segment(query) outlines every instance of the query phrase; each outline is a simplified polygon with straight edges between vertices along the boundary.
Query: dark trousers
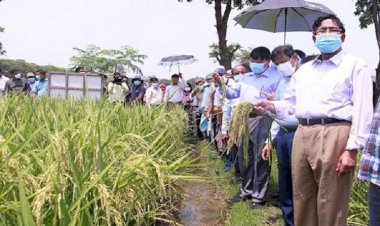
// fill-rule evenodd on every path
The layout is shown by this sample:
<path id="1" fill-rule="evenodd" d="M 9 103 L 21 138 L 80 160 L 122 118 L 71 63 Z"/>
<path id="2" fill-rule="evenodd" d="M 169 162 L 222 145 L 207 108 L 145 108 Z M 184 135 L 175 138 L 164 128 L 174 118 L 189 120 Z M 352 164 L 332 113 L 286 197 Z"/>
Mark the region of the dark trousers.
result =
<path id="1" fill-rule="evenodd" d="M 376 185 L 377 184 L 370 183 L 370 185 L 368 193 L 368 197 L 369 213 L 370 219 L 369 226 L 379 226 L 380 224 L 380 186 Z"/>
<path id="2" fill-rule="evenodd" d="M 244 154 L 243 147 L 239 148 L 238 155 L 239 164 L 242 180 L 242 184 L 240 197 L 252 196 L 252 203 L 264 204 L 266 201 L 266 195 L 268 190 L 269 184 L 270 169 L 269 162 L 262 159 L 261 155 L 267 136 L 268 126 L 270 126 L 270 121 L 266 117 L 262 117 L 255 128 L 250 128 L 250 137 L 248 153 L 248 164 L 246 165 L 244 161 Z M 251 118 L 248 120 L 252 120 Z"/>
<path id="3" fill-rule="evenodd" d="M 225 167 L 232 167 L 232 165 L 234 165 L 235 173 L 234 171 L 235 177 L 241 178 L 240 177 L 240 170 L 239 163 L 237 159 L 238 149 L 236 145 L 233 145 L 229 151 L 229 153 L 226 157 Z"/>
<path id="4" fill-rule="evenodd" d="M 278 184 L 280 208 L 281 208 L 284 220 L 286 226 L 294 226 L 293 192 L 292 186 L 291 163 L 291 155 L 293 142 L 295 131 L 291 132 L 287 132 L 281 128 L 279 132 L 276 137 L 276 147 L 278 162 Z"/>

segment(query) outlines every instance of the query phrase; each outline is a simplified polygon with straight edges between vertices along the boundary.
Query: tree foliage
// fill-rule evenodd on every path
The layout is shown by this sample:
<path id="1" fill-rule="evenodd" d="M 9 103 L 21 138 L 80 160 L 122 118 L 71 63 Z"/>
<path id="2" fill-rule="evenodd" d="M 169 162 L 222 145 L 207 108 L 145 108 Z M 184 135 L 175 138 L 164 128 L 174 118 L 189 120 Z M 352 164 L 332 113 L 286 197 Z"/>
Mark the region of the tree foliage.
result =
<path id="1" fill-rule="evenodd" d="M 370 25 L 373 24 L 375 20 L 379 21 L 380 15 L 378 10 L 380 6 L 378 1 L 368 0 L 358 0 L 355 5 L 356 5 L 356 11 L 353 13 L 357 16 L 359 16 L 360 27 L 363 28 L 367 28 L 369 24 Z M 378 6 L 374 8 L 374 4 L 376 2 Z"/>
<path id="2" fill-rule="evenodd" d="M 224 4 L 232 4 L 230 5 L 234 8 L 241 9 L 245 6 L 255 5 L 260 3 L 264 1 L 265 0 L 205 0 L 207 4 L 212 4 L 216 1 L 219 1 Z M 194 0 L 186 0 L 187 2 L 191 2 Z M 178 0 L 179 2 L 183 2 L 184 0 Z"/>
<path id="3" fill-rule="evenodd" d="M 64 68 L 51 65 L 45 65 L 45 66 L 27 62 L 24 60 L 1 59 L 0 60 L 0 67 L 4 72 L 5 70 L 5 74 L 8 74 L 9 71 L 14 68 L 18 69 L 21 73 L 26 73 L 30 71 L 44 70 L 45 71 L 50 72 L 48 71 L 63 72 L 67 70 Z"/>
<path id="4" fill-rule="evenodd" d="M 227 31 L 229 18 L 230 14 L 233 9 L 241 9 L 246 6 L 250 5 L 254 5 L 263 2 L 263 0 L 206 0 L 206 3 L 214 5 L 215 13 L 216 24 L 215 26 L 217 31 L 218 37 L 218 42 L 217 44 L 218 48 L 215 48 L 214 44 L 210 45 L 212 50 L 211 53 L 214 59 L 217 59 L 220 65 L 224 66 L 226 69 L 230 69 L 232 65 L 231 66 L 235 52 L 240 48 L 236 48 L 236 45 L 233 44 L 229 45 L 227 43 Z M 188 2 L 192 2 L 192 0 L 177 0 L 180 2 L 186 1 Z M 214 55 L 218 53 L 218 56 Z M 224 7 L 221 6 L 224 5 Z"/>
<path id="5" fill-rule="evenodd" d="M 72 69 L 80 66 L 85 68 L 87 72 L 92 73 L 104 73 L 113 72 L 117 71 L 120 66 L 125 66 L 130 70 L 137 73 L 141 73 L 141 68 L 140 70 L 139 65 L 143 64 L 147 56 L 139 53 L 139 51 L 134 49 L 129 46 L 124 45 L 119 49 L 102 49 L 95 45 L 89 45 L 84 49 L 78 48 L 74 48 L 75 51 L 77 51 L 77 55 L 70 58 Z"/>
<path id="6" fill-rule="evenodd" d="M 359 16 L 360 27 L 363 28 L 367 28 L 369 25 L 374 24 L 376 37 L 378 46 L 379 54 L 380 57 L 380 10 L 379 12 L 380 6 L 380 2 L 377 0 L 357 0 L 356 5 L 356 11 L 353 13 L 357 16 Z M 373 101 L 375 104 L 377 100 L 380 93 L 380 62 L 379 60 L 378 65 L 376 71 L 376 85 L 374 91 Z"/>

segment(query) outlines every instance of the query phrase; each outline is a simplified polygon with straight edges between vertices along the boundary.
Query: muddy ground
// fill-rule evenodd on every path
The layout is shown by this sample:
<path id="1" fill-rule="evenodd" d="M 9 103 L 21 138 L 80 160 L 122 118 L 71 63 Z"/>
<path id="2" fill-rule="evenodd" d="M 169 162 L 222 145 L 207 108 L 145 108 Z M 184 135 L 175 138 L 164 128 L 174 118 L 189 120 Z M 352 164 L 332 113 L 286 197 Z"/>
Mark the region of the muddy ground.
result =
<path id="1" fill-rule="evenodd" d="M 224 219 L 224 215 L 226 208 L 223 196 L 216 186 L 209 182 L 205 181 L 187 181 L 180 186 L 183 188 L 185 195 L 181 205 L 179 213 L 179 218 L 182 225 L 189 226 L 222 226 Z"/>

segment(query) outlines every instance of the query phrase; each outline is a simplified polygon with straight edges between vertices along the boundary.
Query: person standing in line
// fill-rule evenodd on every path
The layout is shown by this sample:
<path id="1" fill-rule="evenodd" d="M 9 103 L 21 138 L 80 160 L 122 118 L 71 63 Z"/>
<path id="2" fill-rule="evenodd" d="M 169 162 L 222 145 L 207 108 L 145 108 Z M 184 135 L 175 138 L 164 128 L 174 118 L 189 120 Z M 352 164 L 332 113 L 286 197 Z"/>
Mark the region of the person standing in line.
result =
<path id="1" fill-rule="evenodd" d="M 146 90 L 142 82 L 142 76 L 140 75 L 135 75 L 132 79 L 132 88 L 130 98 L 131 103 L 134 104 L 143 104 L 143 101 Z"/>
<path id="2" fill-rule="evenodd" d="M 34 72 L 30 71 L 31 72 L 27 72 L 26 76 L 29 84 L 31 88 L 32 91 L 33 89 L 37 83 L 37 81 L 36 76 Z"/>
<path id="3" fill-rule="evenodd" d="M 227 145 L 229 137 L 228 134 L 229 124 L 231 119 L 233 108 L 239 104 L 239 97 L 231 99 L 226 99 L 222 106 L 223 118 L 222 116 L 221 135 L 221 140 Z M 235 172 L 235 181 L 241 181 L 241 176 L 240 172 L 241 172 L 238 161 L 237 157 L 238 149 L 236 145 L 233 145 L 229 153 L 226 157 L 226 160 L 224 169 L 229 170 L 234 164 Z M 226 80 L 225 85 L 230 88 L 233 88 L 237 86 L 242 76 L 248 72 L 246 68 L 240 64 L 231 69 L 232 77 L 227 79 Z"/>
<path id="4" fill-rule="evenodd" d="M 8 94 L 22 94 L 27 95 L 29 94 L 31 90 L 30 86 L 28 82 L 21 74 L 18 70 L 19 69 L 14 69 L 10 70 L 11 77 L 12 75 L 12 78 L 5 83 L 4 92 Z"/>
<path id="5" fill-rule="evenodd" d="M 283 215 L 285 226 L 294 226 L 293 201 L 291 170 L 291 155 L 294 135 L 298 126 L 298 120 L 292 115 L 284 119 L 278 119 L 272 123 L 270 132 L 271 139 L 269 139 L 262 151 L 262 155 L 263 159 L 268 161 L 272 144 L 275 144 L 277 157 L 278 177 L 278 191 L 280 207 Z M 300 59 L 297 53 L 291 45 L 283 45 L 275 48 L 272 52 L 271 57 L 272 61 L 276 66 L 278 71 L 282 76 L 282 77 L 276 91 L 275 98 L 279 100 L 283 99 L 285 91 L 288 86 L 292 76 L 300 66 Z"/>
<path id="6" fill-rule="evenodd" d="M 369 182 L 368 197 L 369 215 L 370 219 L 369 222 L 369 226 L 376 226 L 380 225 L 380 166 L 380 97 L 377 101 L 377 103 L 371 127 L 370 134 L 368 138 L 365 146 L 363 150 L 362 155 L 359 166 L 359 171 L 358 176 L 360 180 Z"/>
<path id="7" fill-rule="evenodd" d="M 228 199 L 225 201 L 230 204 L 249 199 L 252 199 L 251 209 L 256 209 L 262 207 L 266 202 L 266 197 L 269 185 L 269 179 L 270 169 L 268 161 L 264 161 L 261 157 L 261 152 L 265 144 L 267 137 L 267 126 L 270 126 L 271 120 L 269 117 L 257 115 L 252 111 L 248 120 L 250 133 L 250 138 L 248 150 L 248 156 L 243 155 L 244 152 L 243 147 L 239 147 L 238 156 L 239 164 L 241 169 L 242 183 L 240 197 Z M 250 55 L 251 59 L 250 66 L 252 72 L 245 74 L 239 78 L 239 86 L 231 88 L 226 86 L 226 98 L 229 99 L 239 98 L 239 103 L 251 103 L 256 100 L 261 99 L 266 99 L 268 95 L 275 92 L 281 77 L 275 68 L 270 66 L 270 50 L 265 47 L 258 47 L 253 49 Z M 216 74 L 215 78 L 219 85 L 221 84 L 221 78 Z M 248 164 L 243 163 L 245 158 L 248 158 Z"/>
<path id="8" fill-rule="evenodd" d="M 41 97 L 46 96 L 48 93 L 48 81 L 47 76 L 45 71 L 39 70 L 38 72 L 37 70 L 36 81 L 37 81 L 31 91 L 31 94 L 36 96 Z"/>
<path id="9" fill-rule="evenodd" d="M 156 77 L 152 77 L 150 80 L 151 86 L 146 90 L 145 97 L 146 105 L 149 106 L 160 105 L 162 102 L 162 91 L 159 87 L 159 82 L 157 78 Z"/>
<path id="10" fill-rule="evenodd" d="M 127 96 L 129 92 L 129 88 L 127 83 L 124 78 L 119 72 L 115 72 L 113 76 L 113 80 L 112 81 L 108 83 L 107 88 L 108 93 L 108 97 L 111 102 L 125 103 L 126 101 L 126 96 Z"/>
<path id="11" fill-rule="evenodd" d="M 295 225 L 322 226 L 347 226 L 348 204 L 358 150 L 363 148 L 368 136 L 373 114 L 371 73 L 366 63 L 354 56 L 343 52 L 342 45 L 345 39 L 345 27 L 338 17 L 333 14 L 316 19 L 313 26 L 313 41 L 321 53 L 316 59 L 302 65 L 292 77 L 284 96 L 283 100 L 277 101 L 258 100 L 253 102 L 257 113 L 261 113 L 266 110 L 285 118 L 294 113 L 299 123 L 293 142 L 292 157 L 292 168 L 294 215 Z"/>
<path id="12" fill-rule="evenodd" d="M 171 85 L 167 86 L 164 98 L 165 103 L 166 103 L 170 106 L 176 105 L 180 105 L 182 102 L 183 92 L 187 85 L 186 81 L 183 78 L 181 73 L 177 74 L 173 74 L 171 77 Z"/>
<path id="13" fill-rule="evenodd" d="M 1 69 L 0 69 L 0 96 L 3 96 L 5 93 L 5 86 L 6 82 L 10 79 L 3 74 L 3 70 Z"/>

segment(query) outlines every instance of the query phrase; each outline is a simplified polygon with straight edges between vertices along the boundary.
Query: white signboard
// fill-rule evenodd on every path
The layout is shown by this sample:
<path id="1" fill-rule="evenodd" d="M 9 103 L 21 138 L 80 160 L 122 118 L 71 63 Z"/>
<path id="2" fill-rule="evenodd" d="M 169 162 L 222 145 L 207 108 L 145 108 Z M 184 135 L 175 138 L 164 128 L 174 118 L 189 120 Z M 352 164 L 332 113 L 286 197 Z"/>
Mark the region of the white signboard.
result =
<path id="1" fill-rule="evenodd" d="M 66 72 L 68 73 L 56 72 L 49 72 L 49 87 L 48 92 L 51 97 L 69 98 L 73 98 L 77 99 L 84 98 L 99 99 L 103 97 L 103 89 L 104 83 L 102 75 L 90 74 L 74 73 Z"/>

